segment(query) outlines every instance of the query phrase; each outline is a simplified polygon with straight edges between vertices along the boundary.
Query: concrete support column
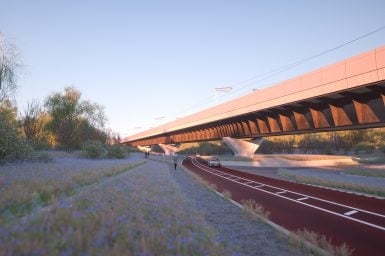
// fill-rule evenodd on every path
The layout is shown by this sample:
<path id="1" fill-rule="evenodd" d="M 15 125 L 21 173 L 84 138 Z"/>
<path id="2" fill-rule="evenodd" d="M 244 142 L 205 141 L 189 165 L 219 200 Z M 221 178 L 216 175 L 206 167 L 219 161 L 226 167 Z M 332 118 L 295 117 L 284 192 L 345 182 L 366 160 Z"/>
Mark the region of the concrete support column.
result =
<path id="1" fill-rule="evenodd" d="M 253 157 L 255 152 L 259 147 L 262 143 L 264 139 L 262 138 L 257 139 L 252 141 L 246 141 L 229 137 L 222 137 L 223 140 L 229 147 L 234 153 L 235 156 L 247 157 L 251 158 Z"/>
<path id="2" fill-rule="evenodd" d="M 149 146 L 137 146 L 138 149 L 143 152 L 150 152 L 151 151 L 151 147 Z"/>
<path id="3" fill-rule="evenodd" d="M 174 155 L 178 150 L 178 148 L 174 146 L 170 145 L 162 144 L 158 144 L 160 147 L 165 153 L 165 155 Z"/>

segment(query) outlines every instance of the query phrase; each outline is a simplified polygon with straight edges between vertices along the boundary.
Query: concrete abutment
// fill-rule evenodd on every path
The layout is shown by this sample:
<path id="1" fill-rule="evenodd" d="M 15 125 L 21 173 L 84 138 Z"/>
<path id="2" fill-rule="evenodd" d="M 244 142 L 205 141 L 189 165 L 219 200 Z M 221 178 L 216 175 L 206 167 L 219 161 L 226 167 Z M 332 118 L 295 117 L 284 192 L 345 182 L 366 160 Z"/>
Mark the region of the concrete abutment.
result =
<path id="1" fill-rule="evenodd" d="M 240 139 L 236 139 L 229 137 L 222 137 L 223 140 L 234 153 L 235 156 L 253 158 L 255 152 L 260 146 L 264 140 L 263 138 L 259 138 L 251 141 L 245 141 Z"/>

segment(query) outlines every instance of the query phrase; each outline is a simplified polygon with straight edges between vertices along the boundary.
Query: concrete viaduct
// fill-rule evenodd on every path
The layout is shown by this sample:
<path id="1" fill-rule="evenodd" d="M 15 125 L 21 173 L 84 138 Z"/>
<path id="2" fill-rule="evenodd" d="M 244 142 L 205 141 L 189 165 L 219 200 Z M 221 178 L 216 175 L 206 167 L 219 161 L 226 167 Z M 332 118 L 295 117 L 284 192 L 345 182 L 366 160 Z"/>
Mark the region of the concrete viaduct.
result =
<path id="1" fill-rule="evenodd" d="M 146 131 L 124 138 L 123 143 L 133 146 L 147 146 L 158 144 L 166 147 L 170 144 L 224 139 L 237 155 L 242 155 L 246 156 L 254 153 L 258 145 L 254 146 L 250 143 L 238 139 L 247 138 L 261 138 L 267 136 L 314 132 L 379 127 L 385 126 L 385 45 L 373 50 L 288 80 L 264 89 L 258 90 L 249 94 Z"/>

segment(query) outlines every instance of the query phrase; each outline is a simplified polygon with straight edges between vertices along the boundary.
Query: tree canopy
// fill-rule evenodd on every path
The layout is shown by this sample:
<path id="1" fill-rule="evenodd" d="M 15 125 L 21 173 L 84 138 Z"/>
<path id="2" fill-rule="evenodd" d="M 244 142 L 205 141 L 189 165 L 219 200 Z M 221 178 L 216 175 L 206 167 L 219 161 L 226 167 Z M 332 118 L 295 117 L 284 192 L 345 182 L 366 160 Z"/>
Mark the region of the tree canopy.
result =
<path id="1" fill-rule="evenodd" d="M 67 149 L 78 149 L 86 140 L 98 140 L 104 143 L 106 139 L 106 135 L 104 131 L 104 127 L 106 119 L 103 106 L 86 100 L 81 100 L 81 93 L 74 86 L 69 86 L 64 89 L 64 92 L 56 92 L 46 98 L 45 105 L 47 111 L 51 118 L 47 125 L 47 129 L 54 133 L 56 136 L 57 142 Z"/>

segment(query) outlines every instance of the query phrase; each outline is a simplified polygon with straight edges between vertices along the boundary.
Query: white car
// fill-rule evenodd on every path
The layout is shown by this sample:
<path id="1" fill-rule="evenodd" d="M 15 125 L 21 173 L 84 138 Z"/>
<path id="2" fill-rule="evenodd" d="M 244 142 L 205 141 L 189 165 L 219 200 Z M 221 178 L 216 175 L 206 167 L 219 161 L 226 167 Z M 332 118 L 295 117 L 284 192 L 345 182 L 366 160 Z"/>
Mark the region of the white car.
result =
<path id="1" fill-rule="evenodd" d="M 208 160 L 208 166 L 211 167 L 221 167 L 221 163 L 219 159 L 217 158 L 213 159 Z"/>

